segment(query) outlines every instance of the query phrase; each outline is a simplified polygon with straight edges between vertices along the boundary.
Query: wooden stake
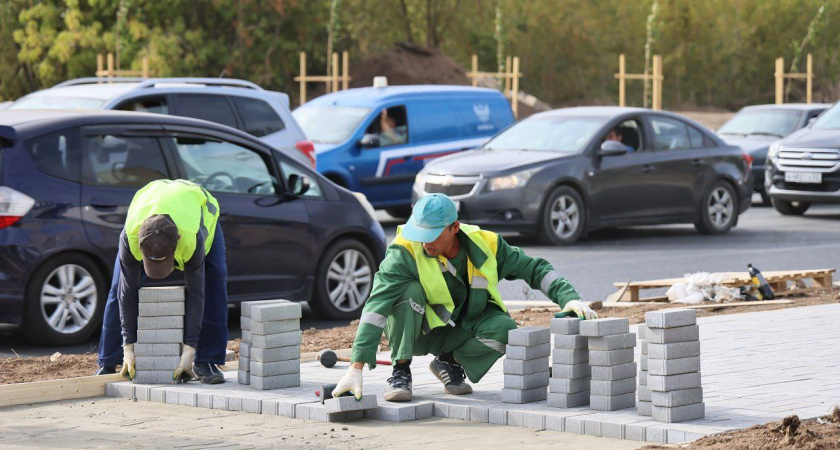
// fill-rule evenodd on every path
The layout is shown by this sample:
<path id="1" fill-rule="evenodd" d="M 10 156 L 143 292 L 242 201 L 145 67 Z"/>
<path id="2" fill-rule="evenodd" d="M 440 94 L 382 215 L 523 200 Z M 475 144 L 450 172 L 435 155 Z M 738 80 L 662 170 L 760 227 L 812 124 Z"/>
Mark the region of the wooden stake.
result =
<path id="1" fill-rule="evenodd" d="M 806 65 L 807 69 L 806 88 L 806 103 L 812 103 L 812 88 L 813 74 L 812 55 L 810 52 L 807 56 L 807 61 Z"/>
<path id="2" fill-rule="evenodd" d="M 477 88 L 478 84 L 478 56 L 475 54 L 473 54 L 471 59 L 472 71 L 472 86 Z"/>
<path id="3" fill-rule="evenodd" d="M 331 92 L 337 92 L 339 89 L 339 78 L 338 74 L 339 56 L 337 52 L 332 53 L 332 88 Z"/>
<path id="4" fill-rule="evenodd" d="M 783 104 L 784 88 L 784 58 L 776 58 L 775 66 L 775 104 L 779 105 Z"/>
<path id="5" fill-rule="evenodd" d="M 148 57 L 143 57 L 142 62 L 142 77 L 145 78 L 149 78 L 149 68 Z"/>
<path id="6" fill-rule="evenodd" d="M 104 56 L 101 54 L 97 54 L 97 67 L 96 76 L 99 77 L 104 68 Z"/>
<path id="7" fill-rule="evenodd" d="M 519 57 L 513 57 L 513 74 L 511 100 L 511 104 L 514 117 L 518 119 L 518 104 L 519 82 L 519 78 L 520 62 Z"/>
<path id="8" fill-rule="evenodd" d="M 505 67 L 504 90 L 504 95 L 509 97 L 510 95 L 512 81 L 511 76 L 513 72 L 511 65 L 511 58 L 509 55 L 505 57 Z"/>
<path id="9" fill-rule="evenodd" d="M 107 56 L 107 70 L 108 74 L 107 75 L 109 78 L 114 76 L 114 57 L 113 53 L 108 53 Z"/>
<path id="10" fill-rule="evenodd" d="M 306 52 L 300 52 L 300 105 L 303 105 L 306 101 Z"/>
<path id="11" fill-rule="evenodd" d="M 625 60 L 625 55 L 620 53 L 619 62 L 619 107 L 625 107 L 626 103 L 626 92 L 625 75 L 626 71 Z"/>
<path id="12" fill-rule="evenodd" d="M 342 60 L 343 58 L 342 65 L 342 89 L 346 91 L 349 87 L 349 54 L 346 50 L 342 54 Z"/>
<path id="13" fill-rule="evenodd" d="M 659 78 L 661 70 L 661 57 L 658 55 L 654 55 L 653 60 L 653 64 L 652 97 L 651 106 L 652 110 L 658 110 L 661 108 L 660 101 L 661 91 L 660 93 Z"/>

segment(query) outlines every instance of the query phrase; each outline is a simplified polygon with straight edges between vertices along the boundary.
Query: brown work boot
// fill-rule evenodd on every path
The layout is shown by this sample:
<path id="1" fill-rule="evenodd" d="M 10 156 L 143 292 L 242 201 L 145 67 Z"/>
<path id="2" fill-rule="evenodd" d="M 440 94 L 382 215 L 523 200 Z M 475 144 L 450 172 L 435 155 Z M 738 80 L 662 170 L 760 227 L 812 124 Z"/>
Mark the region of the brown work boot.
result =
<path id="1" fill-rule="evenodd" d="M 452 363 L 440 360 L 438 356 L 430 363 L 430 370 L 444 385 L 445 392 L 454 395 L 463 395 L 473 393 L 472 387 L 465 382 L 466 375 L 462 366 L 456 363 Z"/>

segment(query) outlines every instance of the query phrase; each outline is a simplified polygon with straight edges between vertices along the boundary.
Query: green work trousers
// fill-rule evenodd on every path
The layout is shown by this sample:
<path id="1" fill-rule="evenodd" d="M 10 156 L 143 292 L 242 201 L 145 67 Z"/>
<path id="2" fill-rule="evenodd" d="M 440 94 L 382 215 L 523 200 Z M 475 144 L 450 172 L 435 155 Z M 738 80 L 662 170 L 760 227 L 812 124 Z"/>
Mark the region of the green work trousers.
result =
<path id="1" fill-rule="evenodd" d="M 488 302 L 484 312 L 475 319 L 460 318 L 454 326 L 437 327 L 427 334 L 422 334 L 423 313 L 426 302 L 425 293 L 420 282 L 412 282 L 394 307 L 387 320 L 385 331 L 391 350 L 391 361 L 411 360 L 413 356 L 421 356 L 429 354 L 438 355 L 452 353 L 457 361 L 462 365 L 470 381 L 477 383 L 500 357 L 504 355 L 508 337 L 508 331 L 517 328 L 515 321 L 495 305 Z"/>

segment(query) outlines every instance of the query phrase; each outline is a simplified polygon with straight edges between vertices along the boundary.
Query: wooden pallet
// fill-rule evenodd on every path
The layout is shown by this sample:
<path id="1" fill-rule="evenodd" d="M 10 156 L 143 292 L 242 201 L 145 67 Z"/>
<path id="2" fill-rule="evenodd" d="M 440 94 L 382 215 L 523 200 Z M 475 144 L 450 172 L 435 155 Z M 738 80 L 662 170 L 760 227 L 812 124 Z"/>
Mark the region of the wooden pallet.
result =
<path id="1" fill-rule="evenodd" d="M 781 271 L 774 271 L 762 272 L 774 292 L 778 295 L 784 295 L 789 291 L 788 282 L 794 283 L 794 287 L 799 286 L 807 279 L 811 279 L 815 288 L 831 289 L 835 269 L 817 269 L 815 270 Z M 640 296 L 640 291 L 646 289 L 669 288 L 675 284 L 684 283 L 684 278 L 664 279 L 633 282 L 618 282 L 613 285 L 620 289 L 611 296 L 615 301 L 628 301 L 632 302 L 645 301 Z M 750 275 L 746 272 L 728 272 L 717 274 L 723 276 L 722 286 L 738 288 L 751 285 Z"/>

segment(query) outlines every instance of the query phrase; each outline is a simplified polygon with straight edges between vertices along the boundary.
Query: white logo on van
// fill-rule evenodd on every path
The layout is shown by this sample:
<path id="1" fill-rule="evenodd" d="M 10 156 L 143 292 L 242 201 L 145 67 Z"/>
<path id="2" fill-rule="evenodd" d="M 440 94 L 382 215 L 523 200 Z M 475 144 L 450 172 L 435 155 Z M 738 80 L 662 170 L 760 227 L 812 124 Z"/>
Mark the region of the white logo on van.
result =
<path id="1" fill-rule="evenodd" d="M 490 110 L 489 105 L 485 104 L 474 104 L 473 107 L 474 112 L 478 118 L 482 122 L 488 122 L 490 119 Z"/>

